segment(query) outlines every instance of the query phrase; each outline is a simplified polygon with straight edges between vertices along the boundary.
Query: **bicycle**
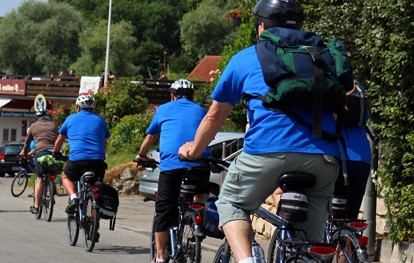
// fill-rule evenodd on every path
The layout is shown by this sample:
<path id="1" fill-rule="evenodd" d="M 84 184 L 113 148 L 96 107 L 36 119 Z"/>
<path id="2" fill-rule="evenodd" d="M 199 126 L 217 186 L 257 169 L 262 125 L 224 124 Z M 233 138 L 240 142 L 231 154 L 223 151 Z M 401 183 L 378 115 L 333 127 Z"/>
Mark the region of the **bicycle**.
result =
<path id="1" fill-rule="evenodd" d="M 198 229 L 199 231 L 202 227 L 204 204 L 194 203 L 195 187 L 197 175 L 192 174 L 193 168 L 188 168 L 185 172 L 183 176 L 178 203 L 178 207 L 179 211 L 178 216 L 178 224 L 170 229 L 170 239 L 166 249 L 167 253 L 166 257 L 167 261 L 177 262 L 200 263 L 201 261 L 201 243 L 205 236 L 199 236 L 195 234 Z M 157 253 L 155 241 L 154 221 L 153 224 L 150 245 L 150 260 L 155 260 Z M 154 169 L 158 166 L 159 163 L 155 161 L 151 161 L 145 162 L 134 158 L 133 161 L 142 166 Z"/>
<path id="2" fill-rule="evenodd" d="M 12 182 L 11 187 L 11 193 L 14 197 L 18 197 L 23 194 L 28 185 L 29 177 L 27 170 L 32 170 L 30 171 L 35 172 L 33 159 L 31 158 L 28 160 L 24 159 L 26 158 L 19 157 L 19 162 L 18 162 L 22 169 L 17 173 L 16 174 Z"/>
<path id="3" fill-rule="evenodd" d="M 279 181 L 279 185 L 282 186 L 287 195 L 281 199 L 278 215 L 274 214 L 260 206 L 257 210 L 253 211 L 252 213 L 273 225 L 276 229 L 272 237 L 267 257 L 269 262 L 281 263 L 290 262 L 296 262 L 300 263 L 311 262 L 330 262 L 335 255 L 336 251 L 333 243 L 313 241 L 307 239 L 305 231 L 295 226 L 295 222 L 306 220 L 307 214 L 307 199 L 303 192 L 303 188 L 312 186 L 315 182 L 314 176 L 310 174 L 299 172 L 293 172 L 282 175 Z M 232 254 L 230 246 L 226 238 L 219 248 L 212 263 L 223 263 L 236 262 Z M 259 262 L 264 263 L 265 261 L 262 249 L 255 239 L 253 234 L 252 245 L 252 254 L 255 262 Z M 296 237 L 295 233 L 301 233 L 305 238 Z"/>
<path id="4" fill-rule="evenodd" d="M 78 206 L 75 213 L 67 214 L 67 237 L 69 245 L 75 246 L 78 240 L 79 234 L 79 230 L 82 229 L 84 234 L 84 248 L 87 252 L 91 252 L 95 245 L 95 243 L 99 241 L 99 233 L 98 233 L 101 214 L 100 208 L 97 201 L 99 198 L 99 188 L 100 182 L 93 171 L 84 171 L 84 173 L 76 183 L 76 194 L 79 201 Z"/>
<path id="5" fill-rule="evenodd" d="M 338 262 L 341 255 L 345 260 L 345 262 L 351 263 L 358 262 L 369 263 L 370 261 L 367 251 L 368 237 L 364 236 L 363 232 L 367 227 L 368 225 L 365 220 L 357 219 L 345 219 L 346 206 L 347 198 L 335 195 L 331 198 L 330 207 L 330 214 L 326 223 L 324 241 L 336 244 L 338 249 L 336 257 L 334 258 L 332 262 Z"/>
<path id="6" fill-rule="evenodd" d="M 45 155 L 37 158 L 37 162 L 41 165 L 43 181 L 43 190 L 40 204 L 38 213 L 34 214 L 36 219 L 40 219 L 43 211 L 44 219 L 48 222 L 50 222 L 52 218 L 55 202 L 56 186 L 54 181 L 57 176 L 56 174 L 60 173 L 62 169 L 64 164 L 59 161 L 55 161 L 51 155 Z M 33 205 L 35 202 L 35 195 L 33 195 Z"/>

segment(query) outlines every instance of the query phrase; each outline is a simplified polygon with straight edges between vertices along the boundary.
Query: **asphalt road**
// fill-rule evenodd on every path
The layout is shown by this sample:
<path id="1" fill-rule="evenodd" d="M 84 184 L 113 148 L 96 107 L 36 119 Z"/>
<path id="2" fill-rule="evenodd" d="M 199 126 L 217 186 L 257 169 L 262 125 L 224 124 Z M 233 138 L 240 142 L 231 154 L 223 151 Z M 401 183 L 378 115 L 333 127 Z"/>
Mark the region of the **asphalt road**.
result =
<path id="1" fill-rule="evenodd" d="M 154 202 L 143 202 L 142 197 L 121 198 L 115 231 L 109 231 L 109 220 L 101 220 L 100 232 L 101 236 L 92 253 L 86 252 L 83 247 L 83 238 L 81 231 L 77 246 L 72 247 L 68 243 L 66 237 L 66 216 L 64 209 L 67 203 L 67 196 L 57 196 L 52 222 L 46 222 L 43 218 L 37 221 L 29 210 L 33 198 L 27 197 L 33 190 L 28 188 L 22 196 L 15 198 L 10 194 L 11 177 L 0 178 L 0 262 L 4 263 L 29 262 L 37 263 L 52 262 L 64 263 L 69 262 L 86 262 L 91 263 L 120 262 L 124 263 L 133 262 L 150 262 L 149 255 L 149 238 L 151 229 Z M 221 241 L 216 239 L 206 238 L 203 242 L 202 258 L 205 263 L 213 262 L 214 254 Z"/>

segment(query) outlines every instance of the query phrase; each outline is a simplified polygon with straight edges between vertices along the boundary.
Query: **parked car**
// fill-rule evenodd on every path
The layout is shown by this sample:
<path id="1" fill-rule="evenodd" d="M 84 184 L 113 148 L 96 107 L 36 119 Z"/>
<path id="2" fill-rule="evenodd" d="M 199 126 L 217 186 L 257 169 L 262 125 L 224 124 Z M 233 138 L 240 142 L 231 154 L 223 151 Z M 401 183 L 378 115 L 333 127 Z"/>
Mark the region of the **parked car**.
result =
<path id="1" fill-rule="evenodd" d="M 244 133 L 226 132 L 218 132 L 214 140 L 209 144 L 209 148 L 211 153 L 214 158 L 225 159 L 233 154 L 239 150 L 243 148 L 244 140 Z M 157 168 L 153 170 L 151 168 L 147 168 L 144 176 L 140 178 L 139 189 L 139 194 L 144 197 L 148 200 L 155 200 L 155 193 L 158 188 L 158 181 L 160 170 Z M 218 173 L 211 173 L 210 178 L 210 191 L 213 195 L 217 196 L 219 192 L 223 177 Z M 150 152 L 149 157 L 153 158 L 159 162 L 159 149 Z"/>
<path id="2" fill-rule="evenodd" d="M 5 145 L 2 155 L 1 153 L 0 156 L 0 177 L 4 177 L 7 172 L 10 175 L 14 175 L 14 173 L 22 169 L 20 165 L 19 167 L 18 160 L 18 156 L 21 151 L 23 148 L 24 144 L 20 143 L 9 143 Z"/>

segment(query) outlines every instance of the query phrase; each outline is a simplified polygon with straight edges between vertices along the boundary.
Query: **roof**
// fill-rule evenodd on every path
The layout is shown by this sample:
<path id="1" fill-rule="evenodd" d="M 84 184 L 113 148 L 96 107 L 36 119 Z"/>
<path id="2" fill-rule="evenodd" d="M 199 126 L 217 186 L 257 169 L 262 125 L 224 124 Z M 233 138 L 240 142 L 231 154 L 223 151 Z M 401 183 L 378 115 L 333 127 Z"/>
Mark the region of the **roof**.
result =
<path id="1" fill-rule="evenodd" d="M 218 60 L 222 57 L 218 56 L 210 56 L 206 55 L 190 73 L 187 77 L 187 79 L 197 81 L 210 82 L 210 78 L 213 77 L 209 74 L 211 70 L 215 71 L 219 68 L 217 64 Z"/>

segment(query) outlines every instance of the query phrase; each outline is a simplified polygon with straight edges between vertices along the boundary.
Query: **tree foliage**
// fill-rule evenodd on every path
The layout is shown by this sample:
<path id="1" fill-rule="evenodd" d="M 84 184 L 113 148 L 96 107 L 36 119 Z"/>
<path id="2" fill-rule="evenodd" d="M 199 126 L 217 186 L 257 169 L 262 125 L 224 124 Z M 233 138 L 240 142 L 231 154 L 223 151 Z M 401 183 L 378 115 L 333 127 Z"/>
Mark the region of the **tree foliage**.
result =
<path id="1" fill-rule="evenodd" d="M 8 73 L 47 75 L 51 73 L 57 74 L 62 68 L 68 68 L 76 59 L 80 53 L 78 47 L 78 35 L 83 29 L 83 21 L 79 13 L 67 4 L 57 3 L 45 3 L 29 1 L 19 7 L 18 12 L 14 11 L 3 18 L 0 23 L 0 67 L 6 69 Z"/>
<path id="2" fill-rule="evenodd" d="M 84 75 L 100 75 L 101 70 L 105 68 L 106 49 L 107 39 L 107 21 L 102 20 L 94 27 L 90 27 L 80 34 L 80 46 L 82 50 L 82 54 L 72 67 L 76 69 L 79 74 Z M 137 71 L 134 65 L 133 48 L 136 40 L 133 36 L 133 26 L 127 22 L 123 21 L 116 24 L 111 25 L 110 44 L 110 53 L 109 67 L 115 75 L 124 76 L 126 77 L 135 75 L 136 71 Z"/>
<path id="3" fill-rule="evenodd" d="M 180 31 L 180 37 L 183 48 L 187 53 L 200 59 L 207 55 L 216 55 L 221 52 L 225 43 L 225 38 L 231 31 L 232 28 L 231 21 L 225 17 L 226 10 L 223 10 L 223 5 L 217 3 L 221 1 L 209 0 L 205 0 L 193 11 L 186 13 L 180 23 L 181 28 Z"/>

